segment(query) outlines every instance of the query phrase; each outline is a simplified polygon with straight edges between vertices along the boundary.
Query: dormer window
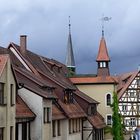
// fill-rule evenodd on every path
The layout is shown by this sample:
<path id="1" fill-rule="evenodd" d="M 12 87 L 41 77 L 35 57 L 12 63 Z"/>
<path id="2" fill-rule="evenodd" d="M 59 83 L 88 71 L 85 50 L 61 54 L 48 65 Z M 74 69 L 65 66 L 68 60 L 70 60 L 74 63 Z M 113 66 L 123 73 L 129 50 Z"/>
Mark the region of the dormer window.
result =
<path id="1" fill-rule="evenodd" d="M 45 85 L 41 86 L 41 88 L 45 91 L 47 91 L 47 93 L 52 94 L 54 89 L 53 87 L 49 87 Z"/>
<path id="2" fill-rule="evenodd" d="M 93 105 L 89 105 L 88 110 L 88 115 L 94 115 L 96 112 L 96 105 L 92 104 Z"/>
<path id="3" fill-rule="evenodd" d="M 68 104 L 69 103 L 73 103 L 73 91 L 69 89 L 68 89 L 64 91 L 64 103 Z"/>

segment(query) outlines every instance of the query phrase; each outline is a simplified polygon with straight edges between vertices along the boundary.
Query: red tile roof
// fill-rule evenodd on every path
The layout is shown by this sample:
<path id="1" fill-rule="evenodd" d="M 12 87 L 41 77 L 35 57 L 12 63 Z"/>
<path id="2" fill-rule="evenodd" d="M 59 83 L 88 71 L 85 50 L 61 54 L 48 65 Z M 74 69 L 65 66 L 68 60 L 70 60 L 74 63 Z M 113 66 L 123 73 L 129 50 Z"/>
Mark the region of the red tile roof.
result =
<path id="1" fill-rule="evenodd" d="M 44 87 L 42 86 L 50 87 L 46 84 L 48 83 L 44 83 L 43 85 L 43 78 L 42 80 L 36 77 L 37 76 L 33 74 L 26 70 L 24 70 L 21 68 L 17 68 L 13 67 L 15 72 L 15 76 L 17 80 L 19 87 L 21 83 L 22 84 L 24 88 L 28 89 L 29 90 L 42 97 L 47 98 L 55 98 L 55 95 L 50 93 L 46 88 L 46 90 L 42 88 Z"/>
<path id="2" fill-rule="evenodd" d="M 116 82 L 114 78 L 110 76 L 99 76 L 95 77 L 73 77 L 69 79 L 75 84 L 91 84 L 96 83 L 94 84 L 98 83 L 99 85 L 99 83 L 104 84 L 111 83 L 115 83 Z"/>
<path id="3" fill-rule="evenodd" d="M 16 118 L 35 118 L 35 115 L 28 106 L 22 99 L 20 96 L 17 96 L 16 99 Z"/>
<path id="4" fill-rule="evenodd" d="M 79 105 L 78 103 L 74 101 L 74 103 L 68 104 L 66 104 L 62 102 L 59 100 L 58 102 L 61 107 L 65 113 L 66 113 L 67 117 L 72 118 L 77 118 L 86 117 L 87 116 L 85 112 L 83 110 Z"/>
<path id="5" fill-rule="evenodd" d="M 132 82 L 139 72 L 140 71 L 137 71 L 133 72 L 122 74 L 118 76 L 116 76 L 116 78 L 118 81 L 117 90 L 118 98 L 120 99 L 125 91 L 126 91 L 129 86 Z"/>
<path id="6" fill-rule="evenodd" d="M 88 119 L 92 126 L 93 125 L 96 129 L 100 129 L 105 127 L 106 125 L 102 117 L 98 112 L 97 114 L 96 114 L 92 116 L 88 116 Z"/>
<path id="7" fill-rule="evenodd" d="M 102 37 L 100 43 L 99 49 L 96 61 L 110 61 L 110 60 L 107 49 L 106 44 L 104 37 Z"/>
<path id="8" fill-rule="evenodd" d="M 0 77 L 2 73 L 8 60 L 9 56 L 10 55 L 0 55 Z"/>
<path id="9" fill-rule="evenodd" d="M 65 116 L 63 111 L 59 108 L 58 109 L 58 105 L 57 107 L 54 103 L 52 106 L 52 120 L 57 120 L 66 119 L 66 116 Z"/>

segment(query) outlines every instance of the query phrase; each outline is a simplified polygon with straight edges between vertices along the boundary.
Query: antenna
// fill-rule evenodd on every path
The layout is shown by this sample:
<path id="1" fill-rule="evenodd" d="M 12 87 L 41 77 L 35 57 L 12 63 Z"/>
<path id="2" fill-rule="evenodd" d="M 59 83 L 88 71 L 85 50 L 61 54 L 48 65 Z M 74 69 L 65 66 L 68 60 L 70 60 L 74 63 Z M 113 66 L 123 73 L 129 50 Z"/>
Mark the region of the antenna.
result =
<path id="1" fill-rule="evenodd" d="M 105 17 L 103 13 L 101 20 L 102 22 L 102 37 L 104 37 L 104 22 L 107 21 L 111 20 L 111 17 Z"/>

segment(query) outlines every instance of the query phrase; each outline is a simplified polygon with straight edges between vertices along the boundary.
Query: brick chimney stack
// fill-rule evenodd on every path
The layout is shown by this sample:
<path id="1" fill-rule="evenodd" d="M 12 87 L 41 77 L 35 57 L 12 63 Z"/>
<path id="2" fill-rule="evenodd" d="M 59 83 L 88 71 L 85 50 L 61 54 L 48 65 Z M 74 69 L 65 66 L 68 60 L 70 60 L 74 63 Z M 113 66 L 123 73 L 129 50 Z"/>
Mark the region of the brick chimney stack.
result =
<path id="1" fill-rule="evenodd" d="M 27 47 L 27 41 L 26 40 L 27 36 L 25 35 L 20 35 L 20 52 L 24 55 L 26 51 Z"/>

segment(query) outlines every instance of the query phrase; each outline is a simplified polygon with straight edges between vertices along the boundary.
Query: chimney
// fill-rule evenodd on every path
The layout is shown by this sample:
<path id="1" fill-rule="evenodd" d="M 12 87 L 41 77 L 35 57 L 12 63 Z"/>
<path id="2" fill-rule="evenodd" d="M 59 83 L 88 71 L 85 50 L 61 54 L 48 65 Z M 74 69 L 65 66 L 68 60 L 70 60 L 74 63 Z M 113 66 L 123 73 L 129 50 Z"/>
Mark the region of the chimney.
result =
<path id="1" fill-rule="evenodd" d="M 20 50 L 21 54 L 25 54 L 27 46 L 26 36 L 27 37 L 26 35 L 20 35 Z"/>

